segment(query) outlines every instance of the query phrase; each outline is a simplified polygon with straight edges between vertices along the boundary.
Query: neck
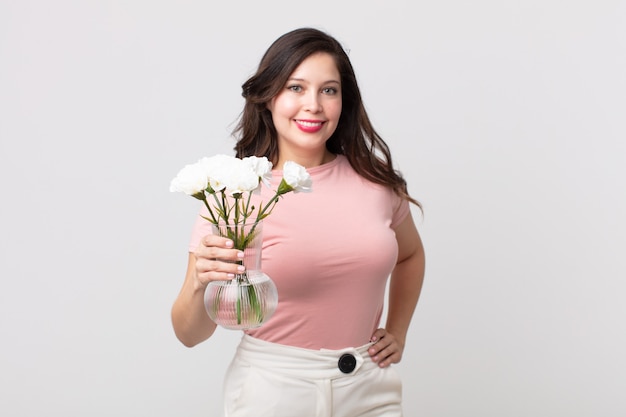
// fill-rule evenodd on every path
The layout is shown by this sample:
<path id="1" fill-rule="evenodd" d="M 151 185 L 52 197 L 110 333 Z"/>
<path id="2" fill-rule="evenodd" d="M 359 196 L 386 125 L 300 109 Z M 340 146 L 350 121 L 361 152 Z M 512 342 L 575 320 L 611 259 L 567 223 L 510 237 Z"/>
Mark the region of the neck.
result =
<path id="1" fill-rule="evenodd" d="M 336 158 L 336 155 L 327 150 L 323 154 L 319 155 L 312 156 L 298 155 L 287 155 L 279 154 L 278 162 L 275 166 L 276 169 L 283 169 L 283 166 L 286 161 L 292 161 L 297 163 L 301 165 L 306 168 L 311 168 L 325 164 L 332 161 Z"/>

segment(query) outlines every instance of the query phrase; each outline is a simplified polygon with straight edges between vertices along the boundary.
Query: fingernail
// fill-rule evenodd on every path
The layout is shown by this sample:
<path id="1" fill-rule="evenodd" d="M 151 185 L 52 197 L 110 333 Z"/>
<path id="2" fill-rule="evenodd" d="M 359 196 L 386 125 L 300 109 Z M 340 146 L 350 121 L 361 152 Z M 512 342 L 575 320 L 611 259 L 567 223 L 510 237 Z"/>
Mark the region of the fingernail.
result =
<path id="1" fill-rule="evenodd" d="M 226 242 L 225 245 L 226 247 L 230 247 L 229 248 L 233 246 L 233 242 L 230 240 Z"/>
<path id="2" fill-rule="evenodd" d="M 245 271 L 245 267 L 240 265 L 237 269 L 239 269 L 237 270 L 241 272 Z"/>
<path id="3" fill-rule="evenodd" d="M 239 251 L 237 254 L 237 257 L 240 258 L 244 258 L 244 253 L 243 251 Z"/>
<path id="4" fill-rule="evenodd" d="M 229 279 L 233 279 L 235 276 L 235 274 L 229 273 L 228 272 L 227 276 Z"/>

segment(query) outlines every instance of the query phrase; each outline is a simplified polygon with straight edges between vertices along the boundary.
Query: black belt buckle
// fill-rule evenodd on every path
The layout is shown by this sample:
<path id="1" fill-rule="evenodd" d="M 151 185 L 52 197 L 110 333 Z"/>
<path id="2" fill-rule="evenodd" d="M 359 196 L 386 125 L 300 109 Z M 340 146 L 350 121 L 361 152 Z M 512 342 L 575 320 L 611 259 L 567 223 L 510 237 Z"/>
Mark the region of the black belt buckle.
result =
<path id="1" fill-rule="evenodd" d="M 351 354 L 347 353 L 345 354 L 344 354 L 339 358 L 338 365 L 339 370 L 344 373 L 347 374 L 351 373 L 356 368 L 356 364 L 357 362 L 355 356 Z"/>

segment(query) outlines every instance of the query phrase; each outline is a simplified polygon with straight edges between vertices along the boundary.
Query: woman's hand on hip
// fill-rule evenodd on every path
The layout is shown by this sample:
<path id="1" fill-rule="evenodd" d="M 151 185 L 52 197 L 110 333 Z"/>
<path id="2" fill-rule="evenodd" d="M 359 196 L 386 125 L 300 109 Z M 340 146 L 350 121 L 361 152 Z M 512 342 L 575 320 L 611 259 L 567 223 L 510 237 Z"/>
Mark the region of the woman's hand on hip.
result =
<path id="1" fill-rule="evenodd" d="M 371 341 L 375 343 L 368 349 L 368 352 L 373 361 L 378 364 L 381 368 L 387 367 L 393 363 L 397 363 L 401 360 L 404 347 L 404 343 L 399 341 L 394 335 L 388 332 L 383 328 L 378 328 L 371 337 Z"/>

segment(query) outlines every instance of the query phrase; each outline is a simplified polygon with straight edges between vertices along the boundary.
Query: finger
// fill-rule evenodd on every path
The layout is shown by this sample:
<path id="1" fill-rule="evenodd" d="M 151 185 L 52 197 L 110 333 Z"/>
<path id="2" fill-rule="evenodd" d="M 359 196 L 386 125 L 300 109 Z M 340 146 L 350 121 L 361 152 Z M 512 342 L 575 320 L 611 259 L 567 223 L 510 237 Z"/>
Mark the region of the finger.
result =
<path id="1" fill-rule="evenodd" d="M 218 236 L 212 235 L 207 235 L 202 240 L 193 254 L 198 258 L 217 259 L 221 260 L 234 261 L 242 259 L 244 255 L 242 251 L 232 248 L 233 244 L 232 240 Z"/>
<path id="2" fill-rule="evenodd" d="M 390 343 L 385 343 L 381 340 L 382 341 L 370 347 L 368 351 L 372 359 L 376 362 L 378 362 L 383 359 L 392 354 L 396 349 L 394 344 Z"/>
<path id="3" fill-rule="evenodd" d="M 197 273 L 205 273 L 209 272 L 220 273 L 234 274 L 241 273 L 245 271 L 245 267 L 243 265 L 236 263 L 220 260 L 222 259 L 208 258 L 201 257 L 196 259 L 196 265 L 195 265 Z"/>
<path id="4" fill-rule="evenodd" d="M 233 248 L 233 242 L 231 239 L 217 235 L 209 234 L 203 237 L 200 244 L 207 246 L 214 246 L 228 248 Z"/>
<path id="5" fill-rule="evenodd" d="M 217 260 L 213 260 L 202 258 L 197 258 L 195 268 L 195 273 L 196 279 L 200 282 L 201 286 L 206 286 L 209 282 L 219 280 L 230 280 L 234 278 L 236 274 L 241 273 L 246 270 L 244 266 L 229 262 L 225 262 Z"/>
<path id="6" fill-rule="evenodd" d="M 381 367 L 386 367 L 393 363 L 397 363 L 401 360 L 402 352 L 402 348 L 395 337 L 384 329 L 377 329 L 372 336 L 372 341 L 377 341 L 368 349 L 371 359 Z"/>
<path id="7" fill-rule="evenodd" d="M 197 259 L 204 259 L 212 261 L 220 261 L 233 263 L 237 261 L 241 261 L 244 256 L 244 252 L 236 249 L 226 249 L 218 247 L 207 247 L 199 246 L 194 253 Z"/>
<path id="8" fill-rule="evenodd" d="M 375 352 L 371 355 L 372 361 L 378 364 L 382 367 L 386 367 L 392 363 L 398 363 L 401 357 L 401 349 L 397 343 L 394 342 L 389 344 L 382 349 Z"/>
<path id="9" fill-rule="evenodd" d="M 371 339 L 375 343 L 371 346 L 369 350 L 370 354 L 376 354 L 394 342 L 394 338 L 392 334 L 387 333 L 385 329 L 377 329 L 374 333 Z"/>
<path id="10" fill-rule="evenodd" d="M 239 262 L 244 256 L 244 252 L 233 248 L 233 243 L 230 239 L 215 235 L 208 235 L 203 237 L 200 243 L 194 252 L 195 258 L 195 275 L 197 280 L 201 286 L 205 286 L 210 282 L 216 280 L 229 280 L 234 278 L 235 274 L 245 272 L 245 267 Z"/>
<path id="11" fill-rule="evenodd" d="M 382 328 L 378 328 L 373 334 L 370 340 L 373 342 L 377 342 L 379 340 L 383 338 L 386 333 L 386 330 Z"/>
<path id="12" fill-rule="evenodd" d="M 197 273 L 196 276 L 199 282 L 201 287 L 206 287 L 210 282 L 217 281 L 229 281 L 233 279 L 234 275 L 229 273 L 224 272 L 212 271 L 208 271 L 203 273 Z"/>
<path id="13" fill-rule="evenodd" d="M 401 354 L 398 350 L 392 354 L 388 356 L 384 359 L 378 362 L 379 367 L 384 368 L 389 366 L 394 363 L 399 363 L 401 359 Z"/>

